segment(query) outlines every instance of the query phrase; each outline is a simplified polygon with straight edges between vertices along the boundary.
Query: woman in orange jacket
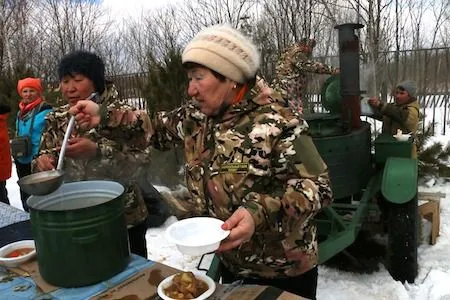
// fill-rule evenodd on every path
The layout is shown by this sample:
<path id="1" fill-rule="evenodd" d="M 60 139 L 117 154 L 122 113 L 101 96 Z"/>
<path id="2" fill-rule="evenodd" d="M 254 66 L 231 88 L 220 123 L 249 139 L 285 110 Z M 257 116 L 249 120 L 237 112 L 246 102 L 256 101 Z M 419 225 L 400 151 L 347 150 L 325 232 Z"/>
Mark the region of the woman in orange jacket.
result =
<path id="1" fill-rule="evenodd" d="M 6 103 L 6 99 L 1 99 L 0 102 L 0 202 L 4 203 L 9 204 L 6 186 L 6 180 L 10 178 L 11 176 L 12 162 L 9 142 L 8 127 L 8 116 L 11 110 L 11 109 Z"/>

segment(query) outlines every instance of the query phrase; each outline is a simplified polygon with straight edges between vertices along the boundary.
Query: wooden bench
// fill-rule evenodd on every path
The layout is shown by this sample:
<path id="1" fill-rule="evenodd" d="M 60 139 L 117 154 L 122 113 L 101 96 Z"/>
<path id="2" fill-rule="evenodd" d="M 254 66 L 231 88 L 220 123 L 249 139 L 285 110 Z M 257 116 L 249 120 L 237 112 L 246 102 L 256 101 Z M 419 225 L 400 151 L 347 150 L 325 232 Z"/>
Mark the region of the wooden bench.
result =
<path id="1" fill-rule="evenodd" d="M 427 220 L 431 222 L 432 226 L 430 242 L 431 245 L 434 245 L 439 234 L 440 226 L 440 199 L 445 197 L 445 194 L 441 193 L 418 192 L 418 200 L 426 202 L 419 205 L 419 215 Z"/>

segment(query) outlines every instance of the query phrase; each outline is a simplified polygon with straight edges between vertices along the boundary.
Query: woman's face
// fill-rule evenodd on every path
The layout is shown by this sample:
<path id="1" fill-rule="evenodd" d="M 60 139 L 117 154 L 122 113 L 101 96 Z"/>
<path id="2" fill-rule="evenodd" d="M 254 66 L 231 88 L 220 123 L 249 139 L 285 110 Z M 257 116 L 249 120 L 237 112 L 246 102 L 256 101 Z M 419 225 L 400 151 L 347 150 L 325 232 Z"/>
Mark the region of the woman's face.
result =
<path id="1" fill-rule="evenodd" d="M 407 91 L 397 88 L 395 91 L 395 99 L 396 103 L 400 105 L 403 104 L 407 103 L 410 99 L 410 97 Z"/>
<path id="2" fill-rule="evenodd" d="M 71 106 L 75 104 L 80 100 L 87 99 L 95 90 L 93 82 L 87 77 L 81 74 L 75 73 L 77 74 L 68 75 L 64 76 L 60 82 L 60 89 L 63 97 L 69 104 Z"/>
<path id="3" fill-rule="evenodd" d="M 188 90 L 188 95 L 193 98 L 201 112 L 208 116 L 213 116 L 218 114 L 223 107 L 231 104 L 234 95 L 233 90 L 234 82 L 228 79 L 221 81 L 213 75 L 210 69 L 203 67 L 195 67 L 187 71 L 189 81 Z"/>
<path id="4" fill-rule="evenodd" d="M 26 103 L 30 103 L 40 97 L 40 94 L 36 89 L 28 87 L 24 87 L 21 92 L 21 96 L 24 102 Z"/>

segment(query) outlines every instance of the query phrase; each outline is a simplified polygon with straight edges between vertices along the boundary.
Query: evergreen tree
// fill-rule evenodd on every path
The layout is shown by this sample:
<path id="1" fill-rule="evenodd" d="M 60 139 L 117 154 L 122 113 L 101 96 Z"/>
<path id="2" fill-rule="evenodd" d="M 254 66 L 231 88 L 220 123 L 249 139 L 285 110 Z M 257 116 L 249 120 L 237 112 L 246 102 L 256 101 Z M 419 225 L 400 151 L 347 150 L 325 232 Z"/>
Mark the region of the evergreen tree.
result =
<path id="1" fill-rule="evenodd" d="M 146 101 L 148 112 L 155 112 L 163 110 L 167 111 L 177 108 L 183 103 L 187 96 L 187 75 L 182 65 L 181 50 L 177 49 L 173 49 L 167 53 L 160 62 L 152 55 L 150 55 L 150 62 L 148 67 L 147 76 L 141 86 L 142 93 Z M 173 187 L 185 181 L 179 170 L 183 165 L 183 151 L 175 148 L 168 151 L 160 151 L 156 149 L 152 149 L 152 162 L 148 169 L 152 172 L 146 172 L 150 182 L 158 182 L 161 184 Z M 161 168 L 161 161 L 165 161 L 164 168 Z"/>
<path id="2" fill-rule="evenodd" d="M 182 66 L 181 53 L 181 49 L 171 49 L 160 62 L 154 56 L 150 54 L 147 79 L 142 84 L 141 88 L 147 103 L 147 107 L 149 111 L 171 110 L 181 105 L 186 98 L 187 78 L 186 73 Z"/>
<path id="3" fill-rule="evenodd" d="M 417 134 L 417 147 L 418 153 L 419 173 L 419 177 L 425 178 L 428 177 L 450 177 L 450 166 L 449 168 L 448 163 L 450 156 L 450 143 L 444 145 L 440 142 L 435 142 L 425 148 L 425 147 L 430 141 L 431 137 L 433 137 L 433 128 L 435 124 L 431 122 L 423 130 L 419 130 Z"/>

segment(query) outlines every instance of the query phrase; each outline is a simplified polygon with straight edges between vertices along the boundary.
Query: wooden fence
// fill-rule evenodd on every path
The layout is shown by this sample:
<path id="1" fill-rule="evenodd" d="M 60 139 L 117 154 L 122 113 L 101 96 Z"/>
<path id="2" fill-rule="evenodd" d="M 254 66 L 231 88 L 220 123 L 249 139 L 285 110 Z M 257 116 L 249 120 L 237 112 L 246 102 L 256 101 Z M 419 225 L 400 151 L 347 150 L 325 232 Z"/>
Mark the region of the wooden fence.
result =
<path id="1" fill-rule="evenodd" d="M 122 100 L 126 100 L 131 104 L 141 109 L 146 109 L 146 103 L 145 98 L 142 92 L 142 88 L 148 75 L 144 72 L 139 73 L 135 73 L 112 76 L 109 76 L 108 79 L 114 82 L 119 92 L 119 96 Z"/>

